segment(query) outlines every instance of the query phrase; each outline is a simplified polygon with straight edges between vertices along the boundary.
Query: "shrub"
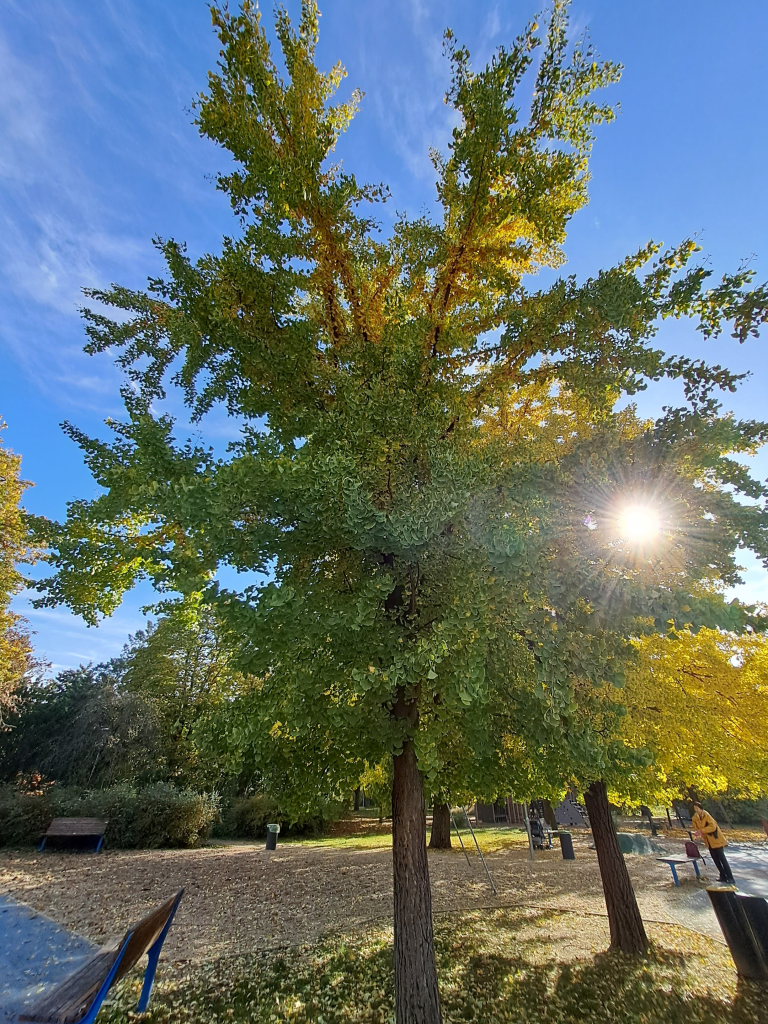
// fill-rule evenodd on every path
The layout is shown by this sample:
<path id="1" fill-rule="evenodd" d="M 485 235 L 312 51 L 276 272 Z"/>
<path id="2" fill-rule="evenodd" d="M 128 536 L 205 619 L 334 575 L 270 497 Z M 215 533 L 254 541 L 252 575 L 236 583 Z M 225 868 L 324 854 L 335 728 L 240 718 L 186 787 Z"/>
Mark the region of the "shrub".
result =
<path id="1" fill-rule="evenodd" d="M 18 846 L 31 845 L 38 841 L 47 828 L 54 815 L 51 810 L 50 793 L 34 794 L 21 793 L 12 786 L 1 786 L 0 791 L 0 846 Z"/>
<path id="2" fill-rule="evenodd" d="M 0 845 L 12 846 L 29 845 L 37 842 L 55 816 L 79 816 L 103 818 L 108 821 L 105 842 L 115 848 L 193 847 L 198 845 L 207 838 L 218 815 L 218 803 L 212 796 L 176 789 L 165 782 L 139 790 L 121 785 L 98 791 L 83 791 L 55 786 L 40 794 L 29 795 L 9 786 L 0 787 Z"/>
<path id="3" fill-rule="evenodd" d="M 214 827 L 214 835 L 229 838 L 256 839 L 266 836 L 267 823 L 280 823 L 282 834 L 295 835 L 320 832 L 326 822 L 326 816 L 322 815 L 309 816 L 292 822 L 286 814 L 280 810 L 278 802 L 268 794 L 258 793 L 236 798 L 226 805 L 222 812 L 220 822 Z M 332 809 L 338 814 L 337 807 Z"/>
<path id="4" fill-rule="evenodd" d="M 219 813 L 218 802 L 210 795 L 178 790 L 164 782 L 137 792 L 134 825 L 137 846 L 148 848 L 167 846 L 197 846 L 208 838 L 211 828 Z"/>
<path id="5" fill-rule="evenodd" d="M 235 799 L 223 816 L 222 825 L 222 831 L 225 835 L 238 838 L 260 838 L 266 835 L 266 827 L 268 823 L 278 822 L 283 827 L 286 823 L 279 813 L 277 803 L 270 797 L 264 794 L 255 794 Z"/>

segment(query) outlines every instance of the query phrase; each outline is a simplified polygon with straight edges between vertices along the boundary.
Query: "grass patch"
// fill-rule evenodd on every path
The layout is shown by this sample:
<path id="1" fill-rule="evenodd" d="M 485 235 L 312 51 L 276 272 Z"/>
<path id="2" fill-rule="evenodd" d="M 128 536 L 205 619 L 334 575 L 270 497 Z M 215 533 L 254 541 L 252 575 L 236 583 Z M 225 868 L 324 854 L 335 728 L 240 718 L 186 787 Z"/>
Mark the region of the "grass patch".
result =
<path id="1" fill-rule="evenodd" d="M 388 848 L 392 846 L 391 824 L 382 823 L 380 826 L 368 827 L 364 832 L 324 836 L 288 837 L 279 840 L 279 845 L 332 848 L 337 849 L 363 849 Z M 483 827 L 474 831 L 483 854 L 490 853 L 509 848 L 528 848 L 527 832 L 505 827 Z M 460 826 L 462 840 L 470 854 L 475 853 L 475 848 L 470 831 Z M 454 831 L 452 837 L 452 849 L 461 853 L 461 847 Z"/>
<path id="2" fill-rule="evenodd" d="M 490 853 L 509 848 L 521 848 L 528 849 L 528 839 L 526 830 L 512 827 L 483 826 L 474 830 L 480 848 L 483 853 Z M 461 837 L 467 849 L 474 852 L 475 848 L 471 833 L 460 825 Z M 456 835 L 455 830 L 452 835 L 452 843 L 455 848 L 460 848 Z"/>
<path id="3" fill-rule="evenodd" d="M 742 982 L 738 984 L 725 947 L 680 928 L 659 925 L 654 931 L 654 951 L 646 960 L 598 952 L 606 940 L 605 923 L 591 924 L 576 915 L 545 914 L 505 909 L 490 913 L 474 912 L 441 917 L 437 923 L 436 942 L 445 1024 L 522 1022 L 613 1024 L 758 1024 L 765 1021 L 765 987 Z M 391 929 L 377 928 L 360 933 L 329 937 L 316 945 L 213 962 L 209 964 L 161 967 L 157 988 L 143 1024 L 274 1024 L 389 1024 L 393 1021 Z M 103 1024 L 121 1024 L 132 1019 L 140 986 L 138 977 L 123 981 L 114 1002 L 103 1010 Z"/>
<path id="4" fill-rule="evenodd" d="M 391 829 L 383 824 L 380 829 L 370 830 L 363 834 L 343 835 L 335 835 L 322 837 L 287 837 L 279 841 L 279 846 L 292 846 L 315 847 L 338 849 L 366 849 L 391 847 L 392 843 Z"/>

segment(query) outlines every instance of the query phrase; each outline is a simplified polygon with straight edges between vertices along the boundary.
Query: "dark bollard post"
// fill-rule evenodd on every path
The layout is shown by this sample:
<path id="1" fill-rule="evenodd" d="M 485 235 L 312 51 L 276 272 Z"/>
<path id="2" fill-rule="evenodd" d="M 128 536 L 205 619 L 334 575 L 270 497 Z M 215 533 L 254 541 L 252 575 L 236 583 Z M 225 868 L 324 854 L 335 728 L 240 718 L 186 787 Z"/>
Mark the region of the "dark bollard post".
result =
<path id="1" fill-rule="evenodd" d="M 768 905 L 763 898 L 739 894 L 731 888 L 707 887 L 708 895 L 729 948 L 739 975 L 756 980 L 768 981 Z"/>
<path id="2" fill-rule="evenodd" d="M 280 830 L 280 824 L 268 824 L 267 829 L 266 850 L 272 851 L 276 850 L 277 836 Z"/>
<path id="3" fill-rule="evenodd" d="M 563 859 L 571 860 L 575 860 L 575 856 L 572 839 L 572 833 L 561 830 L 558 832 Z"/>

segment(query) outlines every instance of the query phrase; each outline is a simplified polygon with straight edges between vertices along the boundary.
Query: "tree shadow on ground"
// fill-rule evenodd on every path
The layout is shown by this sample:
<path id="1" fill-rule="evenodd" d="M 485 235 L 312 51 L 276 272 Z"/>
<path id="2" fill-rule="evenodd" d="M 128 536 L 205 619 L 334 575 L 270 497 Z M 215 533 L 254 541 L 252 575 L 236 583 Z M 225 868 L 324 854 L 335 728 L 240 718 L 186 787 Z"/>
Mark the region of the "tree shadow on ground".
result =
<path id="1" fill-rule="evenodd" d="M 707 945 L 694 952 L 696 938 L 681 941 L 678 949 L 655 947 L 647 958 L 634 958 L 611 952 L 586 955 L 578 949 L 579 925 L 563 915 L 498 911 L 443 918 L 437 929 L 436 944 L 445 1024 L 498 1024 L 502 1022 L 566 1024 L 768 1024 L 768 986 L 741 981 L 735 986 L 735 971 L 725 969 Z M 329 936 L 320 943 L 298 949 L 221 959 L 206 965 L 168 965 L 145 1024 L 266 1024 L 272 1022 L 303 1024 L 387 1024 L 394 1019 L 392 929 L 374 928 L 365 933 Z M 137 979 L 104 1015 L 104 1024 L 123 1024 L 138 992 Z M 558 938 L 571 942 L 567 950 L 558 946 Z"/>
<path id="2" fill-rule="evenodd" d="M 609 951 L 562 962 L 549 929 L 560 915 L 555 912 L 539 915 L 536 920 L 504 919 L 498 912 L 474 940 L 478 948 L 472 952 L 472 925 L 459 926 L 468 936 L 455 935 L 443 953 L 442 976 L 450 976 L 450 984 L 442 986 L 443 1007 L 448 1021 L 533 1021 L 603 1024 L 768 1024 L 768 986 L 739 978 L 734 992 L 734 972 L 709 968 L 702 956 L 655 946 L 647 957 L 631 957 Z M 465 957 L 460 969 L 455 961 L 456 949 L 464 947 Z M 495 929 L 492 952 L 487 949 L 490 929 Z M 541 935 L 530 934 L 532 928 L 541 928 Z"/>

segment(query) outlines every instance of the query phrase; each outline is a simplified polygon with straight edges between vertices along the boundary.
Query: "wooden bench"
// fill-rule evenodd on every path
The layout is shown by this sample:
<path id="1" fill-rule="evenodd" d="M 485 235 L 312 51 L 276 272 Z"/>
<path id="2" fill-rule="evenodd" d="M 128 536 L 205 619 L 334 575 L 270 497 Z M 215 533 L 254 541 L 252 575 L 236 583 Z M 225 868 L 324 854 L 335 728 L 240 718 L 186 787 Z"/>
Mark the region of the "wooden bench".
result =
<path id="1" fill-rule="evenodd" d="M 123 938 L 103 946 L 76 971 L 55 987 L 41 996 L 34 1004 L 19 1015 L 19 1021 L 41 1024 L 93 1024 L 109 989 L 132 969 L 145 952 L 148 957 L 137 1013 L 145 1012 L 150 997 L 160 952 L 184 891 L 183 888 L 127 931 Z"/>
<path id="2" fill-rule="evenodd" d="M 96 843 L 95 853 L 100 851 L 104 841 L 104 835 L 108 822 L 102 819 L 79 817 L 71 818 L 55 818 L 50 824 L 39 847 L 39 851 L 43 851 L 49 838 L 92 838 Z"/>
<path id="3" fill-rule="evenodd" d="M 656 859 L 669 865 L 673 876 L 675 886 L 679 887 L 680 884 L 676 869 L 678 865 L 685 864 L 692 864 L 695 870 L 697 878 L 701 879 L 698 863 L 699 859 L 704 863 L 705 857 L 689 857 L 659 857 Z"/>

